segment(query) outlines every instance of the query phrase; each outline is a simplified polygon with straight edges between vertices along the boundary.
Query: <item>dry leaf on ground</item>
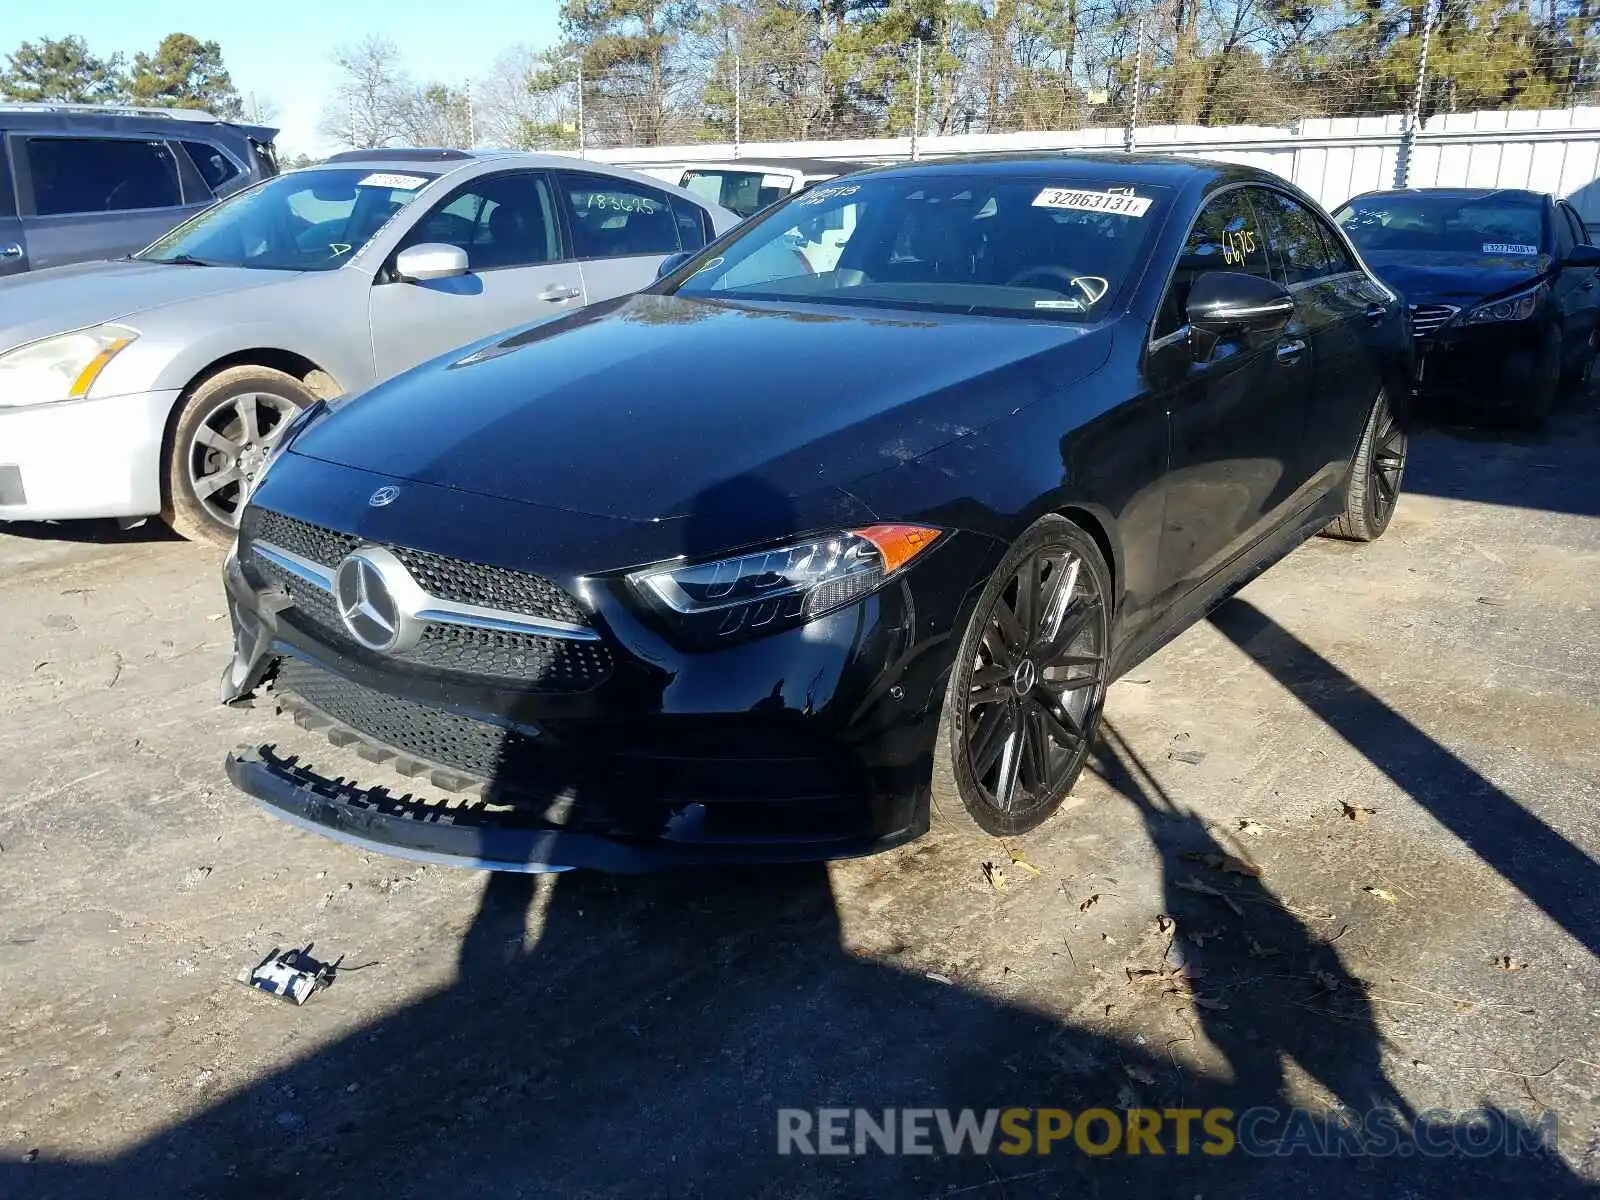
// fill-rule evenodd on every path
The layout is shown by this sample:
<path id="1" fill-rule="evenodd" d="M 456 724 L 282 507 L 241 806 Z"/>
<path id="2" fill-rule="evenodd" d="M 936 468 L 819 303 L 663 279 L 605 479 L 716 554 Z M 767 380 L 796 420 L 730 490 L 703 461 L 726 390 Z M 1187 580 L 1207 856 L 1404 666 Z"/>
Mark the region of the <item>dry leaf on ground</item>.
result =
<path id="1" fill-rule="evenodd" d="M 1243 833 L 1253 836 L 1259 836 L 1265 832 L 1266 827 L 1257 821 L 1241 818 L 1238 822 L 1238 830 Z"/>
<path id="2" fill-rule="evenodd" d="M 1341 809 L 1345 817 L 1357 824 L 1366 824 L 1371 815 L 1375 815 L 1377 810 L 1361 806 L 1341 802 Z"/>
<path id="3" fill-rule="evenodd" d="M 1081 912 L 1085 912 L 1100 900 L 1100 893 L 1095 893 L 1080 903 L 1077 909 Z"/>
<path id="4" fill-rule="evenodd" d="M 1036 876 L 1041 874 L 1040 870 L 1027 861 L 1019 851 L 1008 848 L 1008 854 L 1012 864 Z"/>
<path id="5" fill-rule="evenodd" d="M 1506 971 L 1519 971 L 1527 969 L 1528 963 L 1524 961 L 1516 960 L 1510 955 L 1501 955 L 1491 960 L 1491 965 L 1496 969 Z"/>
<path id="6" fill-rule="evenodd" d="M 1364 891 L 1378 899 L 1392 905 L 1397 903 L 1396 897 L 1388 891 L 1382 888 L 1369 885 L 1364 887 Z"/>

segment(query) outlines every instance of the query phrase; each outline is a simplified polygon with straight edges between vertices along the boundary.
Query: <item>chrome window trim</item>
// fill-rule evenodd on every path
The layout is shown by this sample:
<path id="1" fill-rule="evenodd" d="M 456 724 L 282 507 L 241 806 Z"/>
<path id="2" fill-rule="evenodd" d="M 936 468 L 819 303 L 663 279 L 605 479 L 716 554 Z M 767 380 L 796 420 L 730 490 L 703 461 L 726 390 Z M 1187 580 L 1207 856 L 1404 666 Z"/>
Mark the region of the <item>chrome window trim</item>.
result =
<path id="1" fill-rule="evenodd" d="M 434 596 L 419 588 L 427 603 L 409 615 L 422 622 L 579 641 L 600 641 L 600 635 L 590 627 L 449 600 Z M 317 588 L 333 600 L 335 571 L 292 552 L 267 542 L 257 540 L 247 543 L 249 548 L 295 577 Z"/>

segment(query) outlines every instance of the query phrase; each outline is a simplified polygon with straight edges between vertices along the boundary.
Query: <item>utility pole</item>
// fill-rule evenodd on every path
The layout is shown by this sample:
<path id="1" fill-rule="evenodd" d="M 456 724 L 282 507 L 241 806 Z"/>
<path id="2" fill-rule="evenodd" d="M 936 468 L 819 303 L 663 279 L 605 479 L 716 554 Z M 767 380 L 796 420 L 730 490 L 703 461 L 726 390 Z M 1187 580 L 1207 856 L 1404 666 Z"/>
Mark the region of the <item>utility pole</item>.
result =
<path id="1" fill-rule="evenodd" d="M 914 79 L 913 118 L 911 131 L 910 156 L 912 161 L 919 160 L 919 139 L 921 120 L 921 106 L 923 79 L 923 42 L 919 37 L 914 44 Z"/>
<path id="2" fill-rule="evenodd" d="M 742 66 L 741 55 L 736 51 L 733 57 L 734 75 L 734 115 L 733 138 L 733 157 L 736 161 L 740 155 L 742 135 Z"/>
<path id="3" fill-rule="evenodd" d="M 1422 106 L 1426 87 L 1428 57 L 1435 12 L 1433 0 L 1425 0 L 1418 65 L 1418 75 L 1411 104 L 1405 119 L 1395 168 L 1395 187 L 1402 188 L 1409 186 L 1410 161 L 1413 152 L 1418 129 L 1422 120 Z"/>
<path id="4" fill-rule="evenodd" d="M 578 156 L 581 160 L 586 157 L 584 96 L 584 81 L 582 59 L 577 60 L 577 124 Z"/>
<path id="5" fill-rule="evenodd" d="M 477 137 L 473 91 L 473 80 L 467 79 L 464 89 L 468 134 L 468 140 L 467 149 L 476 148 Z"/>
<path id="6" fill-rule="evenodd" d="M 1142 75 L 1146 36 L 1146 16 L 1141 15 L 1137 26 L 1136 59 L 1133 81 L 1133 94 L 1124 136 L 1124 148 L 1127 153 L 1133 153 L 1136 147 L 1136 131 L 1139 120 L 1139 111 L 1142 92 Z"/>

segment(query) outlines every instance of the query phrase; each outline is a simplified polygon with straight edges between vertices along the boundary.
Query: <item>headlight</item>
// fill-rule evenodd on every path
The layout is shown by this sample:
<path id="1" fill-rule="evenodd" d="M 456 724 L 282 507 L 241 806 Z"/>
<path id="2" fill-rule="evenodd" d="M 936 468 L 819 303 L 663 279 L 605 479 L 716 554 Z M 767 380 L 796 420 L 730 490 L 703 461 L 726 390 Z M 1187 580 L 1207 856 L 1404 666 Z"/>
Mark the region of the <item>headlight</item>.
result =
<path id="1" fill-rule="evenodd" d="M 1469 325 L 1525 320 L 1536 314 L 1542 307 L 1548 289 L 1543 284 L 1524 292 L 1479 306 L 1469 311 L 1463 323 Z"/>
<path id="2" fill-rule="evenodd" d="M 818 535 L 771 548 L 705 562 L 652 568 L 629 575 L 630 582 L 672 613 L 683 629 L 696 639 L 714 644 L 726 639 L 771 632 L 806 621 L 853 602 L 880 586 L 939 540 L 941 530 L 914 525 L 881 525 Z"/>
<path id="3" fill-rule="evenodd" d="M 18 407 L 43 404 L 85 397 L 110 360 L 139 336 L 136 331 L 115 325 L 105 325 L 94 328 L 51 337 L 13 350 L 0 356 L 0 407 Z"/>

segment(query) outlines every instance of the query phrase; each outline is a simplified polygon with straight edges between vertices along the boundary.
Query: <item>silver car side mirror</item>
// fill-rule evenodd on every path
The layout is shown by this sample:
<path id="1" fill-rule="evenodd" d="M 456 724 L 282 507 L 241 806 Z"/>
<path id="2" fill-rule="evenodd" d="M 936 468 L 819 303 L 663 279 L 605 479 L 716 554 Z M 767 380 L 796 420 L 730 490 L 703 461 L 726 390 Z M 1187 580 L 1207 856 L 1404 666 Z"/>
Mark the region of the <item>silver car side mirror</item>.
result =
<path id="1" fill-rule="evenodd" d="M 460 247 L 441 243 L 422 243 L 407 248 L 399 252 L 395 260 L 395 271 L 400 279 L 411 283 L 459 276 L 468 273 L 469 263 L 467 252 Z"/>

